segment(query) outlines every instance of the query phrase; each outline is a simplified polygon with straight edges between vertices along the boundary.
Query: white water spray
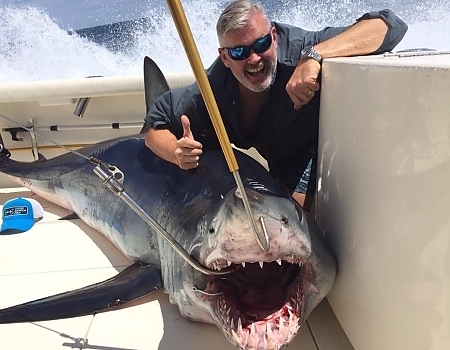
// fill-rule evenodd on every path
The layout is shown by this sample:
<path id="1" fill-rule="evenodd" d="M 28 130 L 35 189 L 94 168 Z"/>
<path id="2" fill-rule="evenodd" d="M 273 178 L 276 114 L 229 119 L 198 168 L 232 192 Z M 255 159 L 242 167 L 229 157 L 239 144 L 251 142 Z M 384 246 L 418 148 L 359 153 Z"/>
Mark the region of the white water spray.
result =
<path id="1" fill-rule="evenodd" d="M 164 72 L 182 72 L 191 70 L 167 6 L 149 7 L 140 16 L 149 20 L 144 25 L 136 27 L 129 36 L 132 45 L 123 50 L 119 49 L 114 52 L 74 33 L 70 34 L 53 20 L 46 11 L 35 7 L 17 7 L 8 5 L 0 7 L 0 17 L 3 21 L 0 27 L 0 61 L 2 65 L 0 72 L 0 82 L 77 78 L 93 75 L 115 76 L 124 75 L 142 75 L 143 57 L 147 55 L 153 58 Z M 425 0 L 421 2 L 371 0 L 340 0 L 328 1 L 308 0 L 300 2 L 291 0 L 282 1 L 263 1 L 272 19 L 314 30 L 320 29 L 326 26 L 348 25 L 365 12 L 387 7 L 392 9 L 409 24 L 409 31 L 396 50 L 424 47 L 450 51 L 450 5 L 441 0 Z M 218 44 L 215 32 L 215 24 L 223 5 L 223 1 L 190 1 L 182 2 L 205 68 L 209 66 L 217 56 L 217 48 Z"/>

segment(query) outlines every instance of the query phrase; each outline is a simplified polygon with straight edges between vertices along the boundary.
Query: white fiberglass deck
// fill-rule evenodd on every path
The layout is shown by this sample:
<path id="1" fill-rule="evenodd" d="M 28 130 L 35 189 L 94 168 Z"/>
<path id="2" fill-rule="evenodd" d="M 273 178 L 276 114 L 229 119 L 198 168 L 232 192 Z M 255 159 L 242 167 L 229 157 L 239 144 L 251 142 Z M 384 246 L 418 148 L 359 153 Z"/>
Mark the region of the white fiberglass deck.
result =
<path id="1" fill-rule="evenodd" d="M 131 263 L 111 243 L 98 232 L 90 228 L 79 219 L 67 221 L 58 219 L 67 215 L 68 211 L 35 195 L 23 188 L 0 189 L 0 205 L 8 200 L 19 196 L 35 198 L 41 203 L 45 211 L 45 217 L 29 231 L 18 235 L 0 236 L 0 308 L 6 307 L 102 281 L 115 275 Z M 216 326 L 188 321 L 182 318 L 177 308 L 169 303 L 167 295 L 160 290 L 135 303 L 132 307 L 96 315 L 63 320 L 9 325 L 0 325 L 0 349 L 6 350 L 45 349 L 94 349 L 111 350 L 146 349 L 173 350 L 177 349 L 190 350 L 208 349 L 221 350 L 230 350 L 235 349 L 225 338 Z M 307 350 L 348 350 L 352 348 L 326 301 L 324 301 L 315 310 L 288 348 Z"/>

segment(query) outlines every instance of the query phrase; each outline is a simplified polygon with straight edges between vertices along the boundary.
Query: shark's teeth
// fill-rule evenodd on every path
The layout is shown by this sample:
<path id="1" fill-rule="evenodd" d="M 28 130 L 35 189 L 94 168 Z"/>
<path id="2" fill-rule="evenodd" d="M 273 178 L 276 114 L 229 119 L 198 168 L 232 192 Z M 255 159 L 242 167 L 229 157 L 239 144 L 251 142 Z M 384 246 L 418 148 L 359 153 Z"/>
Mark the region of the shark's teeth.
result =
<path id="1" fill-rule="evenodd" d="M 240 316 L 238 319 L 237 330 L 237 332 L 240 333 L 242 332 L 242 322 Z"/>
<path id="2" fill-rule="evenodd" d="M 227 324 L 230 323 L 230 316 L 231 308 L 228 308 L 227 313 L 226 311 L 225 317 Z M 231 325 L 233 320 L 234 319 L 231 319 Z M 230 328 L 233 329 L 233 327 Z"/>
<path id="3" fill-rule="evenodd" d="M 266 334 L 268 339 L 272 339 L 272 327 L 269 323 L 268 321 L 266 324 Z M 268 346 L 264 347 L 267 348 L 267 347 Z"/>
<path id="4" fill-rule="evenodd" d="M 249 261 L 235 262 L 231 261 L 233 260 L 219 259 L 206 264 L 208 267 L 215 270 L 220 271 L 235 264 L 241 264 L 245 268 L 248 263 L 258 263 L 262 269 L 265 263 L 272 263 L 276 262 L 280 267 L 283 261 L 292 264 L 296 264 L 300 267 L 303 267 L 306 263 L 292 253 L 288 253 L 290 254 L 285 255 L 274 260 Z"/>
<path id="5" fill-rule="evenodd" d="M 285 330 L 284 327 L 285 329 L 284 325 L 284 321 L 283 317 L 280 316 L 279 323 L 279 333 L 282 334 L 283 334 Z"/>
<path id="6" fill-rule="evenodd" d="M 263 349 L 269 349 L 268 344 L 267 338 L 267 334 L 264 336 L 263 337 L 262 341 Z"/>
<path id="7" fill-rule="evenodd" d="M 285 346 L 297 333 L 300 327 L 299 322 L 299 316 L 296 310 L 296 307 L 288 302 L 285 306 L 274 314 L 266 322 L 260 321 L 254 322 L 250 322 L 247 326 L 243 327 L 243 318 L 237 315 L 230 317 L 230 323 L 227 332 L 238 347 L 247 350 L 266 349 L 275 350 L 279 350 Z M 227 314 L 231 311 L 227 308 Z"/>
<path id="8" fill-rule="evenodd" d="M 276 320 L 270 321 L 265 323 L 257 322 L 250 323 L 247 327 L 243 328 L 242 323 L 242 319 L 239 317 L 232 319 L 229 331 L 233 341 L 235 341 L 237 346 L 243 349 L 249 350 L 262 349 L 280 350 L 288 342 L 295 336 L 299 328 L 299 318 L 291 305 L 287 304 L 284 309 L 284 310 L 288 312 L 288 317 L 283 317 L 281 310 Z"/>
<path id="9" fill-rule="evenodd" d="M 240 343 L 240 338 L 233 329 L 231 331 L 233 339 L 236 343 Z"/>
<path id="10" fill-rule="evenodd" d="M 294 314 L 292 313 L 290 309 L 288 309 L 289 315 L 289 326 L 291 327 L 293 322 Z"/>
<path id="11" fill-rule="evenodd" d="M 218 303 L 219 309 L 223 311 L 227 305 L 226 304 L 225 300 L 221 297 L 219 297 L 219 299 Z"/>
<path id="12" fill-rule="evenodd" d="M 265 337 L 264 335 L 263 345 L 264 343 L 264 348 L 267 349 L 279 350 L 280 349 L 280 345 L 276 343 L 277 339 L 273 335 L 272 329 L 270 325 L 268 324 L 267 325 L 267 329 Z"/>
<path id="13" fill-rule="evenodd" d="M 247 343 L 251 349 L 256 348 L 257 348 L 259 342 L 259 338 L 257 333 L 256 330 L 255 325 L 256 324 L 252 323 Z"/>

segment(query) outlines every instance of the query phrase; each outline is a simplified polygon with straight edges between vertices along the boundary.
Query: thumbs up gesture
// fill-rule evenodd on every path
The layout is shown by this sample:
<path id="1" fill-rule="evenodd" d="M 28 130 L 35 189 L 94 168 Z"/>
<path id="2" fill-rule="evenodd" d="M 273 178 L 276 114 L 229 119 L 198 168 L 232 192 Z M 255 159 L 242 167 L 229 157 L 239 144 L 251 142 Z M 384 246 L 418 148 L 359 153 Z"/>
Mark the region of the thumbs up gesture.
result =
<path id="1" fill-rule="evenodd" d="M 177 140 L 175 153 L 179 167 L 185 170 L 196 168 L 198 165 L 199 159 L 202 153 L 202 144 L 196 141 L 195 141 L 194 137 L 190 128 L 190 122 L 187 116 L 183 115 L 181 118 L 181 122 L 183 126 L 183 137 Z"/>

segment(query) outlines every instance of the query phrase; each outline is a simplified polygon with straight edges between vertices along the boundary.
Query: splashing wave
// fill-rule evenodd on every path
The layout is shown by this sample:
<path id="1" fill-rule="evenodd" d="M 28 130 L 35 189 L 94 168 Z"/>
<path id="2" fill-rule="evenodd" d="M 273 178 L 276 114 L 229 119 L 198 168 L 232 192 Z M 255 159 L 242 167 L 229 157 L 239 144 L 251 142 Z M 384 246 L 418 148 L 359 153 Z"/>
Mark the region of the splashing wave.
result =
<path id="1" fill-rule="evenodd" d="M 142 62 L 145 55 L 151 56 L 158 64 L 164 72 L 186 72 L 190 67 L 170 14 L 165 6 L 149 6 L 139 19 L 114 25 L 107 25 L 76 31 L 66 31 L 42 9 L 30 6 L 7 6 L 0 7 L 0 18 L 4 19 L 0 31 L 0 60 L 2 64 L 0 75 L 0 82 L 77 78 L 96 75 L 112 76 L 121 75 L 142 75 Z M 415 1 L 355 0 L 308 0 L 301 3 L 292 0 L 276 1 L 264 1 L 271 19 L 297 25 L 314 30 L 329 25 L 333 26 L 350 24 L 364 12 L 389 6 L 409 24 L 409 31 L 397 49 L 424 47 L 446 50 L 450 50 L 450 36 L 436 34 L 449 32 L 450 8 L 446 1 L 434 0 Z M 223 1 L 210 1 L 188 1 L 183 5 L 204 65 L 209 66 L 217 56 L 217 39 L 215 33 L 215 23 L 223 5 Z"/>

